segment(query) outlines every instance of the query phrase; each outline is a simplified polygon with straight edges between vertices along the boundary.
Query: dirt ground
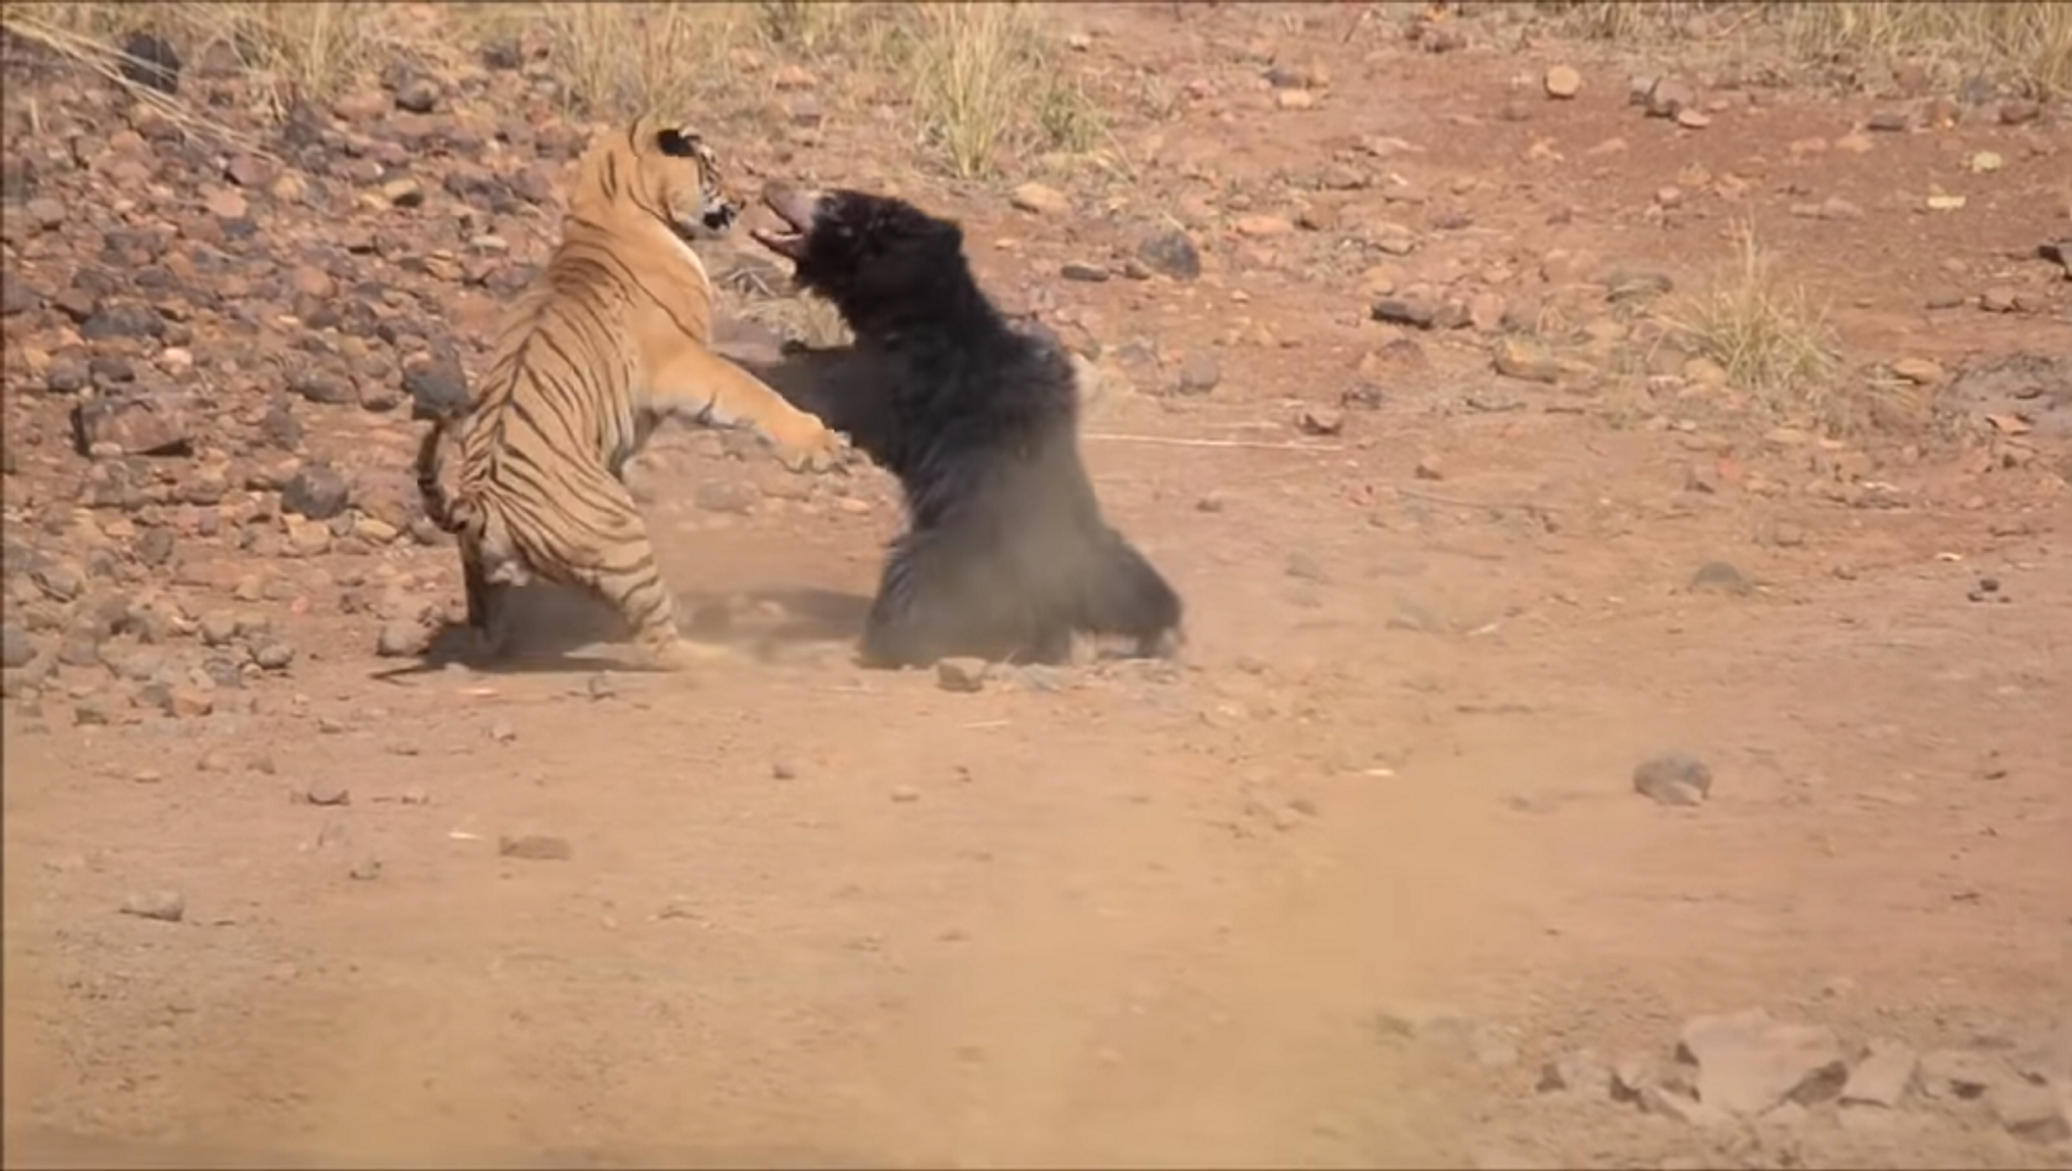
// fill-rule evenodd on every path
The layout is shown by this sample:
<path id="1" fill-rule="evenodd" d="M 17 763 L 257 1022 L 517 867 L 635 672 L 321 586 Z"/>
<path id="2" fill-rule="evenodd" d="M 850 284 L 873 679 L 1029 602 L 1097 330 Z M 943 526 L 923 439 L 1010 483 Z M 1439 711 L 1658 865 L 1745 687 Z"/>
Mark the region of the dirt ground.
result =
<path id="1" fill-rule="evenodd" d="M 497 306 L 553 238 L 552 195 L 527 194 L 582 142 L 527 97 L 531 67 L 441 76 L 429 114 L 377 99 L 316 114 L 279 168 L 164 132 L 107 84 L 10 48 L 6 257 L 5 1139 L 8 1166 L 838 1165 L 2072 1167 L 2072 551 L 2065 543 L 2072 442 L 2072 283 L 2036 249 L 2072 235 L 2072 151 L 2061 106 L 1783 83 L 1717 46 L 1617 51 L 1501 10 L 1448 18 L 1449 52 L 1355 6 L 1148 5 L 1071 9 L 1065 61 L 1113 111 L 1110 164 L 1032 163 L 995 182 L 954 182 L 920 168 L 884 83 L 750 60 L 725 144 L 746 173 L 897 190 L 963 222 L 980 279 L 1089 358 L 1084 445 L 1106 508 L 1187 597 L 1189 642 L 1179 660 L 991 670 L 976 691 L 851 665 L 851 646 L 900 508 L 882 472 L 797 478 L 735 436 L 666 432 L 638 479 L 669 579 L 735 659 L 680 678 L 606 669 L 618 635 L 569 598 L 533 597 L 535 656 L 502 672 L 425 669 L 375 651 L 459 604 L 452 545 L 412 539 L 407 384 L 454 363 L 477 376 Z M 1815 397 L 1735 387 L 1667 330 L 1735 268 L 1736 231 L 1751 222 L 1778 272 L 1827 309 L 1844 359 Z M 1810 1084 L 1731 1116 L 1676 1051 L 1695 1018 L 1753 1008 L 1809 1029 L 1853 1071 L 1873 1040 L 1907 1052 L 1906 1093 L 1876 1104 Z M 120 419 L 92 460 L 71 443 L 75 405 L 145 393 L 186 396 L 141 424 L 186 428 L 188 454 L 146 455 Z M 1710 796 L 1684 805 L 1635 792 L 1635 766 L 1670 750 L 1705 762 Z M 1688 77 L 1690 126 L 1629 102 L 1630 77 Z M 1158 271 L 1142 242 L 1179 229 L 1200 249 L 1198 278 Z M 1617 1080 L 1549 1090 L 1547 1068 L 1591 1053 Z M 1423 306 L 1430 328 L 1373 319 L 1386 297 Z M 344 512 L 306 506 L 328 475 L 350 487 Z M 1117 95 L 1151 78 L 1170 103 L 1154 112 Z M 1546 95 L 1551 65 L 1579 71 L 1576 98 Z M 1546 374 L 1500 374 L 1508 346 Z M 115 311 L 155 307 L 155 334 Z"/>

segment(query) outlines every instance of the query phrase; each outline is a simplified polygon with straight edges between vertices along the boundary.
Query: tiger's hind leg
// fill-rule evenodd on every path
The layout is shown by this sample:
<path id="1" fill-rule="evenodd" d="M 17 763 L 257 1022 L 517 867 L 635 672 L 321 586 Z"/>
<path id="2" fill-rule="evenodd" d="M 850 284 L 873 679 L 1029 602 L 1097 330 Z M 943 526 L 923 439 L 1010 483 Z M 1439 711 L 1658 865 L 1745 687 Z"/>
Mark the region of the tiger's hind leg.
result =
<path id="1" fill-rule="evenodd" d="M 595 520 L 588 523 L 568 519 L 560 522 L 561 532 L 551 539 L 553 559 L 571 584 L 588 590 L 614 607 L 632 631 L 645 666 L 673 672 L 728 657 L 725 648 L 688 641 L 677 629 L 674 598 L 660 573 L 645 525 L 628 490 L 616 480 L 600 474 L 574 493 Z"/>

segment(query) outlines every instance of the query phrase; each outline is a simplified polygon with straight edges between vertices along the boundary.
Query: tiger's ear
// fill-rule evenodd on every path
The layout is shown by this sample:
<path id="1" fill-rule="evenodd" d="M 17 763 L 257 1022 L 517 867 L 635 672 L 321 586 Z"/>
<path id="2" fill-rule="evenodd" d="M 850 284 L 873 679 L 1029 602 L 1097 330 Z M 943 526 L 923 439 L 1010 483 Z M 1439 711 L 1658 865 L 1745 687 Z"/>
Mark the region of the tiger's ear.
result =
<path id="1" fill-rule="evenodd" d="M 691 158 L 696 157 L 702 144 L 700 136 L 694 132 L 675 127 L 663 128 L 656 136 L 655 145 L 664 155 L 680 158 Z"/>

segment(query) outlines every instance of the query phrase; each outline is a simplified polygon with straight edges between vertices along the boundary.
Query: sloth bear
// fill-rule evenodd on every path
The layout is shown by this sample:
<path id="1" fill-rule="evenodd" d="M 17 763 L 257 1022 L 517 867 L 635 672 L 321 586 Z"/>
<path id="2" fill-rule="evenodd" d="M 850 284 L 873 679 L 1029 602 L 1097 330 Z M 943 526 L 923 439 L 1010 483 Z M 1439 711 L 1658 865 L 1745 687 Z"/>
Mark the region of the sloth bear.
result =
<path id="1" fill-rule="evenodd" d="M 848 190 L 806 192 L 773 182 L 762 197 L 788 229 L 752 233 L 763 246 L 794 263 L 797 284 L 830 299 L 857 338 L 854 346 L 807 352 L 802 377 L 771 377 L 779 392 L 851 438 L 852 445 L 899 479 L 906 501 L 910 527 L 893 545 L 865 625 L 860 658 L 867 667 L 923 666 L 952 655 L 1052 665 L 1070 660 L 1074 633 L 1132 639 L 1137 657 L 1168 656 L 1181 642 L 1182 599 L 1144 556 L 1104 520 L 1077 446 L 1078 394 L 1073 367 L 1059 346 L 1012 329 L 975 281 L 963 253 L 961 227 L 898 199 Z"/>

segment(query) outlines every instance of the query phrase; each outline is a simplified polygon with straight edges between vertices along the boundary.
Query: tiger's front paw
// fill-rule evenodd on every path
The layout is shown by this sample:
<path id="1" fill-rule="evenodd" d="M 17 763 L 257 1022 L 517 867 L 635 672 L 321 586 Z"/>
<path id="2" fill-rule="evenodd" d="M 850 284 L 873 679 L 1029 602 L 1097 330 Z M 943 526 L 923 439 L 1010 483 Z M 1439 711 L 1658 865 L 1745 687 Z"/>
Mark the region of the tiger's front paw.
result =
<path id="1" fill-rule="evenodd" d="M 851 461 L 852 450 L 846 435 L 828 428 L 815 417 L 808 415 L 811 431 L 797 437 L 777 435 L 780 462 L 790 471 L 820 474 L 847 467 Z"/>

